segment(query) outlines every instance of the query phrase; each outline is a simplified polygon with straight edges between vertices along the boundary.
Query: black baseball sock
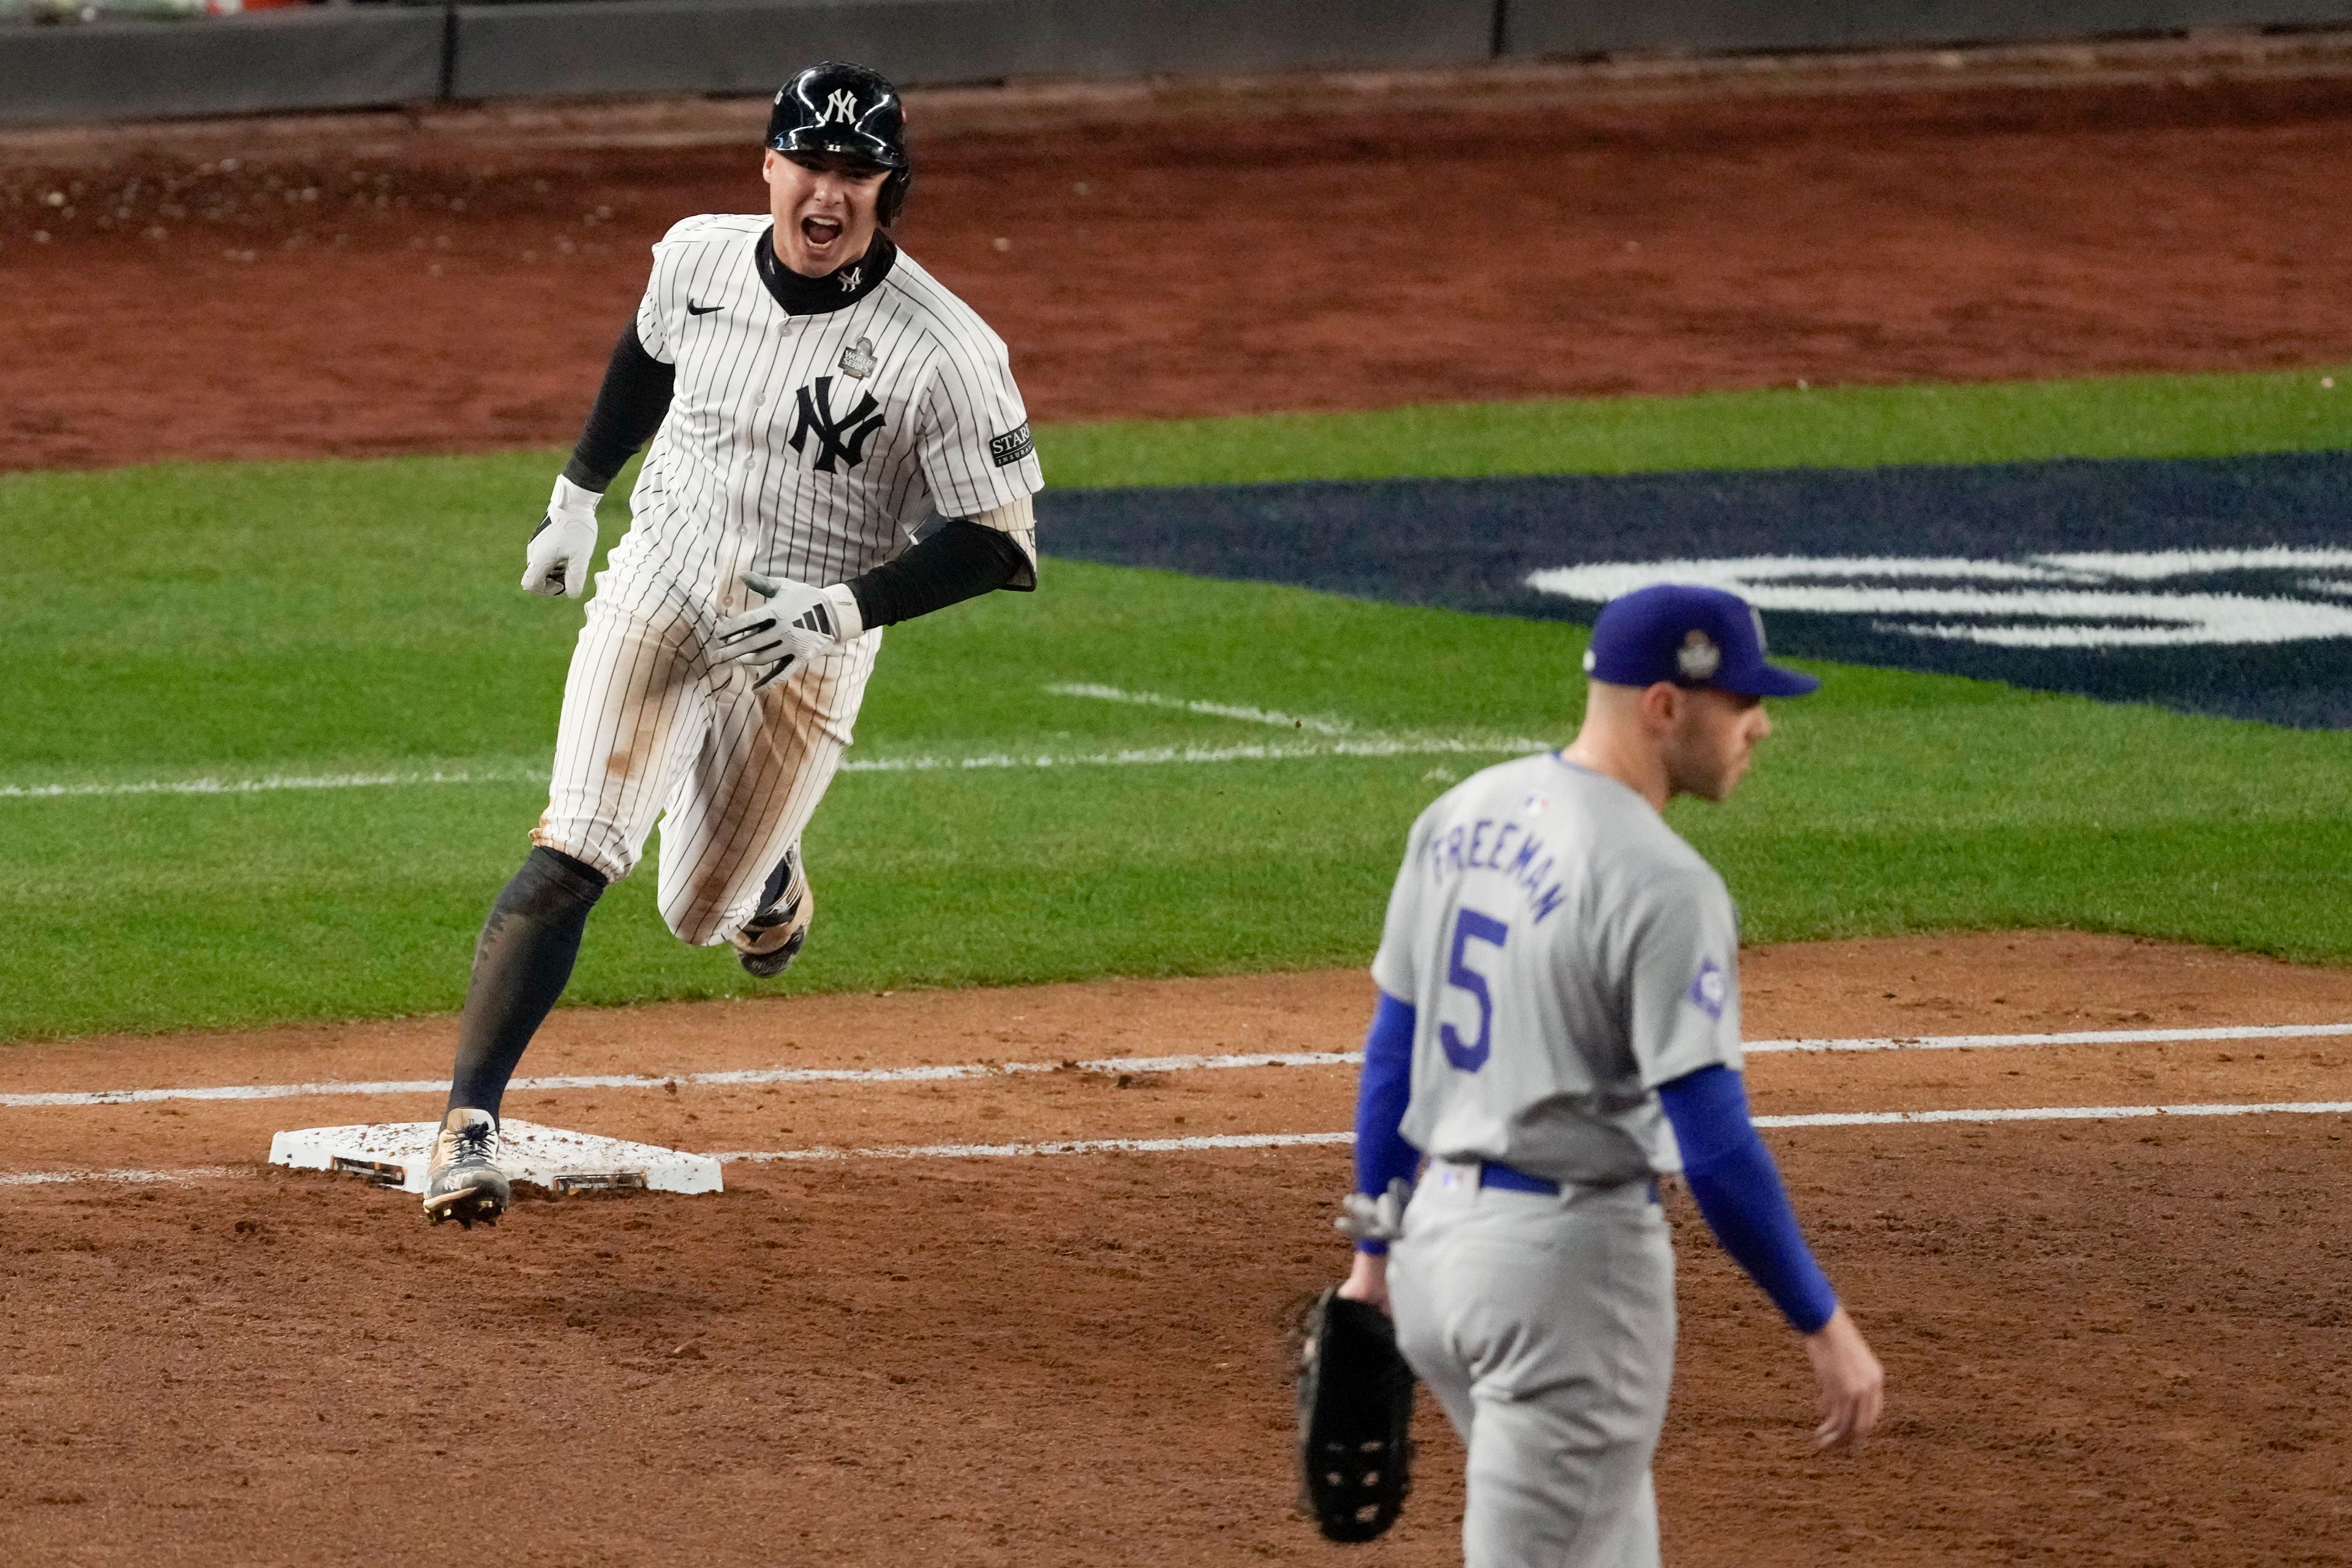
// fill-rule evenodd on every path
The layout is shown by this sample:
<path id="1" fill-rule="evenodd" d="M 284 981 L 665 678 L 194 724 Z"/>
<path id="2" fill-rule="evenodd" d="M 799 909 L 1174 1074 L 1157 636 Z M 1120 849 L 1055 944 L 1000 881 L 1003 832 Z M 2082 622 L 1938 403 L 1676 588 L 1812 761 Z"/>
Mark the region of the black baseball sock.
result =
<path id="1" fill-rule="evenodd" d="M 497 1114 L 506 1085 L 534 1033 L 565 987 L 576 960 L 587 916 L 607 884 L 601 872 L 573 858 L 542 847 L 535 848 L 493 904 L 478 943 L 467 999 L 460 1020 L 449 1108 L 477 1108 Z"/>

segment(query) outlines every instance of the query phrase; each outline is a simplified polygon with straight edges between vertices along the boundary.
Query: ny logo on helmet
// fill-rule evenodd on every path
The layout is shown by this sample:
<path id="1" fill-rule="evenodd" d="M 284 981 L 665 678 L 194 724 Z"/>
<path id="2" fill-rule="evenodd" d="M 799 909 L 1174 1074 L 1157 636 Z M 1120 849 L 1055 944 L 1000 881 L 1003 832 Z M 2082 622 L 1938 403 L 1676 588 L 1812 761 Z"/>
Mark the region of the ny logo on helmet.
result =
<path id="1" fill-rule="evenodd" d="M 824 106 L 820 109 L 814 123 L 820 127 L 837 121 L 846 124 L 854 124 L 858 117 L 858 108 L 856 95 L 853 89 L 843 89 L 834 90 Z"/>
<path id="2" fill-rule="evenodd" d="M 832 474 L 840 467 L 854 467 L 865 458 L 865 446 L 885 424 L 879 403 L 870 392 L 863 393 L 856 405 L 837 417 L 831 409 L 831 393 L 835 379 L 827 374 L 797 393 L 797 418 L 787 440 L 796 454 L 806 456 L 806 439 L 814 433 L 819 445 L 812 468 L 818 472 Z"/>

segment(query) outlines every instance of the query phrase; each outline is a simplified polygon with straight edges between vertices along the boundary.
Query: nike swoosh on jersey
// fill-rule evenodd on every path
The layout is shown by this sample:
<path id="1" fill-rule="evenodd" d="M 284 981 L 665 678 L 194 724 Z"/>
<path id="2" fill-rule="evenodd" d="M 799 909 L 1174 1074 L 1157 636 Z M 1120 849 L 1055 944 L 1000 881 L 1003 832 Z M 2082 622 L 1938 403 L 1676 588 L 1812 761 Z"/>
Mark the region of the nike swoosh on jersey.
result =
<path id="1" fill-rule="evenodd" d="M 690 315 L 698 316 L 718 310 L 723 307 L 718 304 L 704 306 L 695 304 L 689 300 L 688 307 Z"/>

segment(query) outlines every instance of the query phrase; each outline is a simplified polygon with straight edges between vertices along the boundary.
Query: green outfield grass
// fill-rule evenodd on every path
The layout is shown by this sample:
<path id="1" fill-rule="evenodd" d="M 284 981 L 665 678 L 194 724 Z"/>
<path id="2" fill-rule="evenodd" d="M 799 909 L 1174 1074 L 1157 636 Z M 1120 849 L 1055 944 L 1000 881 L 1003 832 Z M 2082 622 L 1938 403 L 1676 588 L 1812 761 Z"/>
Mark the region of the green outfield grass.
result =
<path id="1" fill-rule="evenodd" d="M 2352 447 L 2352 367 L 2257 374 L 2118 377 L 2066 382 L 1748 391 L 1695 395 L 1409 407 L 1370 414 L 1309 414 L 1064 426 L 1038 433 L 1052 481 L 1073 486 L 1160 485 L 1325 479 L 1431 478 L 2037 460 L 2062 458 L 2189 458 Z"/>
<path id="2" fill-rule="evenodd" d="M 0 608 L 10 686 L 0 711 L 1 1038 L 448 1010 L 458 1003 L 473 933 L 535 820 L 577 606 L 518 593 L 522 524 L 542 504 L 552 459 L 532 452 L 486 458 L 159 468 L 0 477 Z M 996 596 L 891 632 L 853 757 L 807 838 L 823 918 L 792 989 L 848 989 L 1268 969 L 1365 961 L 1406 826 L 1450 779 L 1573 728 L 1576 628 L 1358 603 L 1292 590 L 1049 561 L 1040 595 Z M 1727 808 L 1676 805 L 1674 821 L 1726 870 L 1754 940 L 2051 924 L 2175 936 L 2333 963 L 2352 959 L 2352 912 L 2333 883 L 2352 846 L 2352 735 L 2288 731 L 1916 675 L 1821 667 L 1825 693 L 1776 709 L 1781 727 L 1748 787 Z M 1045 431 L 1040 439 L 1056 481 L 1093 483 L 2099 454 L 2171 455 L 2352 445 L 2345 405 L 2304 375 L 1803 394 Z M 606 1003 L 753 991 L 725 951 L 684 949 L 658 923 L 650 867 L 613 892 L 592 927 L 572 1000 Z M 1052 691 L 1071 683 L 1298 715 L 1303 728 Z M 219 794 L 121 791 L 205 780 L 269 787 Z M 1109 763 L 1087 759 L 1154 747 L 1211 758 Z"/>

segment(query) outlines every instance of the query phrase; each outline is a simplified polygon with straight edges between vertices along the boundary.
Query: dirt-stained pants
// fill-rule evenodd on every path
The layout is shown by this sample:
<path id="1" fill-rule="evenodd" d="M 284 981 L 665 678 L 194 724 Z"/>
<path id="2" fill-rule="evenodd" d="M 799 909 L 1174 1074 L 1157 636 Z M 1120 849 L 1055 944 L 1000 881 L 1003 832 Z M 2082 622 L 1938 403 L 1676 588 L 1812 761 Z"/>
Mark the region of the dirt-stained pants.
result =
<path id="1" fill-rule="evenodd" d="M 1675 1342 L 1674 1268 L 1668 1227 L 1646 1184 L 1570 1188 L 1558 1197 L 1479 1185 L 1476 1166 L 1432 1163 L 1406 1212 L 1404 1237 L 1392 1247 L 1388 1279 L 1401 1351 L 1438 1398 L 1469 1450 L 1464 1543 L 1466 1568 L 1658 1568 L 1660 1539 L 1649 1468 L 1666 1408 Z"/>
<path id="2" fill-rule="evenodd" d="M 854 722 L 883 637 L 879 629 L 756 691 L 759 670 L 708 659 L 703 619 L 672 606 L 649 616 L 608 606 L 601 595 L 591 602 L 568 673 L 548 807 L 531 836 L 533 843 L 569 854 L 617 880 L 635 868 L 657 816 L 661 822 L 658 902 L 666 922 L 683 942 L 709 946 L 736 934 L 755 913 L 763 881 L 806 826 L 851 741 Z"/>

